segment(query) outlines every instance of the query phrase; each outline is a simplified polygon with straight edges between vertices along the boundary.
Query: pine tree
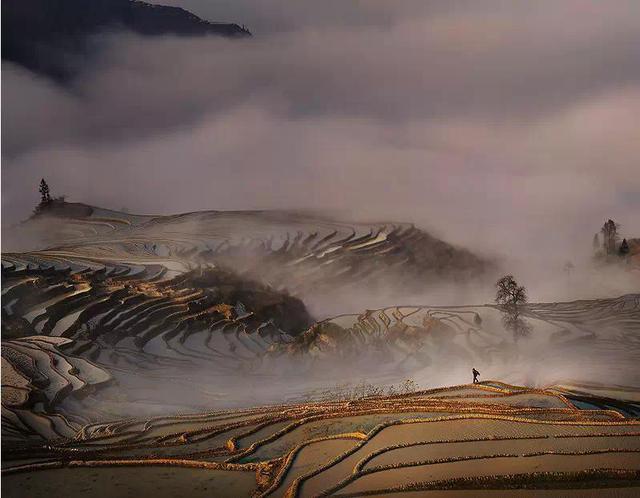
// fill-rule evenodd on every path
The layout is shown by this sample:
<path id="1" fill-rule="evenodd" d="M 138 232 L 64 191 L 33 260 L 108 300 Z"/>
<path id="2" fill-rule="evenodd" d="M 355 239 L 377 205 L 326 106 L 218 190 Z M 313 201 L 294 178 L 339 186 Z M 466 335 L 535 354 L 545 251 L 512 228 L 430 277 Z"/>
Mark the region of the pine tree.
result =
<path id="1" fill-rule="evenodd" d="M 39 190 L 39 191 L 41 195 L 41 205 L 48 204 L 51 200 L 49 187 L 47 183 L 43 178 L 40 183 Z"/>

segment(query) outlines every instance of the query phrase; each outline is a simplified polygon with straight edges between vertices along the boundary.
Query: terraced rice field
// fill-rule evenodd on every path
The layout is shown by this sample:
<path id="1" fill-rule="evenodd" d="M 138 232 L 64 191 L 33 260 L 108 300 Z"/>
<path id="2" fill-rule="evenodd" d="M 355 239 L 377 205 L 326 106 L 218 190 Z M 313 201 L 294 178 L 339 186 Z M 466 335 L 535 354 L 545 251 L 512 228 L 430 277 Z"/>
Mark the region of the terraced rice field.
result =
<path id="1" fill-rule="evenodd" d="M 214 492 L 218 496 L 358 496 L 416 489 L 480 489 L 488 483 L 493 487 L 508 488 L 515 484 L 559 490 L 583 486 L 610 488 L 636 486 L 640 472 L 640 422 L 613 410 L 581 410 L 556 391 L 532 390 L 521 387 L 475 384 L 394 396 L 378 396 L 342 402 L 274 406 L 244 410 L 116 421 L 83 426 L 76 434 L 41 445 L 15 446 L 3 455 L 3 486 L 16 496 L 44 496 L 53 489 L 63 490 L 67 496 L 89 491 L 97 496 L 127 496 L 145 492 L 167 496 L 191 482 L 196 496 Z M 461 411 L 459 400 L 465 398 L 465 408 Z M 545 417 L 554 412 L 554 421 Z"/>
<path id="2" fill-rule="evenodd" d="M 2 490 L 3 496 L 19 498 L 23 497 L 44 498 L 58 495 L 63 489 L 65 496 L 89 496 L 100 498 L 152 496 L 162 498 L 170 498 L 181 495 L 188 489 L 188 496 L 201 498 L 215 496 L 249 496 L 255 488 L 255 473 L 250 471 L 224 471 L 211 469 L 188 468 L 176 466 L 128 466 L 124 467 L 85 467 L 38 471 L 37 473 L 25 473 L 3 478 Z"/>
<path id="3" fill-rule="evenodd" d="M 535 333 L 521 343 L 502 327 L 502 310 L 490 305 L 453 307 L 396 305 L 317 321 L 306 308 L 303 296 L 397 281 L 407 288 L 443 278 L 458 279 L 487 268 L 487 263 L 405 224 L 352 224 L 284 212 L 191 213 L 175 216 L 136 216 L 79 205 L 59 216 L 38 217 L 23 226 L 40 245 L 2 255 L 2 484 L 7 496 L 136 496 L 141 495 L 174 496 L 189 488 L 192 496 L 353 496 L 393 492 L 397 497 L 450 488 L 454 494 L 497 487 L 506 496 L 520 496 L 512 487 L 528 485 L 545 496 L 558 496 L 580 487 L 596 488 L 613 496 L 636 490 L 640 469 L 640 371 L 640 293 L 602 300 L 527 305 L 521 312 Z M 471 366 L 510 383 L 491 381 L 442 388 L 441 375 L 466 379 Z M 393 391 L 385 385 L 412 377 L 434 389 Z M 368 386 L 339 388 L 340 381 L 357 375 L 369 380 Z M 544 368 L 544 376 L 532 377 L 524 363 Z"/>

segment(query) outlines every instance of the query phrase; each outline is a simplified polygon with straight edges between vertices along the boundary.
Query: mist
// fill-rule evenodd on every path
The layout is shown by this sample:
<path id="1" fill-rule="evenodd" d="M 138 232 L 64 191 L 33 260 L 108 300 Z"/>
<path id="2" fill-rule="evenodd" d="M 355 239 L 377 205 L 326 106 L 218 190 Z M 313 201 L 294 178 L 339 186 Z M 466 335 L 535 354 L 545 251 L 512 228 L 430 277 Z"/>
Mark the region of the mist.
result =
<path id="1" fill-rule="evenodd" d="M 98 50 L 69 85 L 61 86 L 11 64 L 2 64 L 3 121 L 2 202 L 3 237 L 11 238 L 11 224 L 28 217 L 37 200 L 38 179 L 46 177 L 55 195 L 65 194 L 69 200 L 139 213 L 166 214 L 207 209 L 299 209 L 328 211 L 347 220 L 409 221 L 439 237 L 502 262 L 506 270 L 522 277 L 536 300 L 596 297 L 632 291 L 638 280 L 593 278 L 589 264 L 591 237 L 608 217 L 620 222 L 622 235 L 632 237 L 640 233 L 640 145 L 637 122 L 640 111 L 640 37 L 636 24 L 640 6 L 631 0 L 604 4 L 596 1 L 536 2 L 535 7 L 504 2 L 417 2 L 317 3 L 273 0 L 267 2 L 171 1 L 211 20 L 242 22 L 255 32 L 251 39 L 147 37 L 107 33 L 93 40 Z M 409 302 L 486 301 L 491 297 L 486 285 L 478 292 L 442 287 L 420 296 L 406 295 Z M 577 263 L 580 285 L 568 285 L 560 267 L 569 259 Z"/>

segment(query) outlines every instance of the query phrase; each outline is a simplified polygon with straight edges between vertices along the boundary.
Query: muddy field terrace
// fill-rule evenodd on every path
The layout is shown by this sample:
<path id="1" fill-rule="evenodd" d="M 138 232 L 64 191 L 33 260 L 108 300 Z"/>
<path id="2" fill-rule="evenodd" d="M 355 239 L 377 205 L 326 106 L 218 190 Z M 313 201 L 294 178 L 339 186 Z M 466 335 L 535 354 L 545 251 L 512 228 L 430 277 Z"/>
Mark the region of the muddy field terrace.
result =
<path id="1" fill-rule="evenodd" d="M 640 315 L 640 294 L 560 303 L 529 303 L 518 310 L 531 336 L 519 339 L 504 328 L 504 309 L 498 305 L 431 306 L 389 302 L 386 307 L 317 318 L 311 306 L 318 296 L 333 292 L 352 293 L 384 287 L 389 295 L 443 282 L 468 282 L 495 272 L 495 264 L 404 223 L 351 223 L 308 214 L 280 211 L 242 212 L 198 212 L 172 216 L 140 216 L 78 204 L 59 202 L 15 228 L 15 236 L 2 257 L 2 491 L 9 496 L 128 496 L 175 496 L 189 490 L 190 496 L 430 496 L 447 489 L 447 496 L 482 496 L 491 489 L 503 496 L 524 496 L 519 488 L 530 488 L 544 496 L 635 496 L 640 488 L 640 390 Z M 469 376 L 472 366 L 485 373 L 478 385 L 447 381 Z"/>

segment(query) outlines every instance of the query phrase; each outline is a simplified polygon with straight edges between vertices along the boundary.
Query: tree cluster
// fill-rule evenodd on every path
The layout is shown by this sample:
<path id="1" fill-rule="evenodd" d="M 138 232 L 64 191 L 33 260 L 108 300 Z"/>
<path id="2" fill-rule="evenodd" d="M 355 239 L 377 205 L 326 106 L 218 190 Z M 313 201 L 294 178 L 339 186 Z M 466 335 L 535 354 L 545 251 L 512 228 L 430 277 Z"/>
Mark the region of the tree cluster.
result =
<path id="1" fill-rule="evenodd" d="M 614 256 L 626 257 L 629 253 L 630 249 L 626 238 L 623 238 L 621 243 L 619 232 L 620 225 L 610 218 L 603 225 L 599 233 L 594 234 L 593 241 L 593 250 L 596 258 L 601 259 L 608 259 Z M 600 233 L 602 236 L 602 240 L 600 240 Z"/>

